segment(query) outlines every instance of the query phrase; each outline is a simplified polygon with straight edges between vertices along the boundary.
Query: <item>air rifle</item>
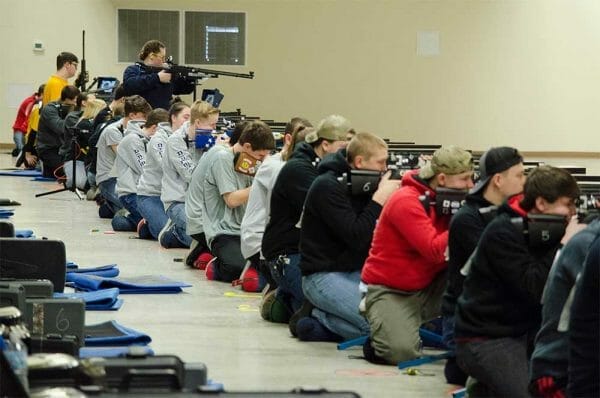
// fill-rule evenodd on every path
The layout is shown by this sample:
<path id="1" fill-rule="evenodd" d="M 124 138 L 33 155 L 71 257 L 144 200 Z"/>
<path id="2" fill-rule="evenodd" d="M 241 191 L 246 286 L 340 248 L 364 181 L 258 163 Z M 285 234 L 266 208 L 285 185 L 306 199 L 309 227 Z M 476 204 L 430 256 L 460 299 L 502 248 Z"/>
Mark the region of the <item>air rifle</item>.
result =
<path id="1" fill-rule="evenodd" d="M 170 56 L 162 67 L 143 65 L 144 69 L 156 72 L 164 71 L 172 74 L 175 79 L 180 77 L 187 80 L 192 80 L 210 78 L 217 78 L 220 76 L 224 76 L 240 78 L 253 79 L 254 77 L 254 72 L 244 73 L 239 73 L 224 71 L 200 68 L 189 66 L 180 65 L 173 63 L 172 58 Z"/>
<path id="2" fill-rule="evenodd" d="M 82 32 L 82 53 L 81 66 L 80 73 L 75 82 L 75 86 L 79 88 L 81 92 L 86 92 L 86 85 L 89 80 L 89 75 L 86 67 L 85 52 L 85 29 Z"/>

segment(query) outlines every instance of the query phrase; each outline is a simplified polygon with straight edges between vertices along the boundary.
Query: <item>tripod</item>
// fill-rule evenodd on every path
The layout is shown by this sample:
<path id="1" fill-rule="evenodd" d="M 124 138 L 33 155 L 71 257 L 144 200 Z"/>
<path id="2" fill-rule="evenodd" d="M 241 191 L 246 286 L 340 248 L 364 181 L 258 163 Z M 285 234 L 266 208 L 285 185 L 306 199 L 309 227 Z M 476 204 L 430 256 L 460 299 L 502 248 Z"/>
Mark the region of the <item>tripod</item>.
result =
<path id="1" fill-rule="evenodd" d="M 66 178 L 64 183 L 64 188 L 56 190 L 46 192 L 34 195 L 36 198 L 53 194 L 66 191 L 70 191 L 74 193 L 80 200 L 84 200 L 84 195 L 77 187 L 76 181 L 77 169 L 76 155 L 78 146 L 77 139 L 77 134 L 79 130 L 75 127 L 70 127 L 72 128 L 68 128 L 72 134 L 71 138 L 71 142 L 72 180 L 71 187 L 67 187 L 68 178 Z M 65 172 L 65 178 L 67 175 Z"/>

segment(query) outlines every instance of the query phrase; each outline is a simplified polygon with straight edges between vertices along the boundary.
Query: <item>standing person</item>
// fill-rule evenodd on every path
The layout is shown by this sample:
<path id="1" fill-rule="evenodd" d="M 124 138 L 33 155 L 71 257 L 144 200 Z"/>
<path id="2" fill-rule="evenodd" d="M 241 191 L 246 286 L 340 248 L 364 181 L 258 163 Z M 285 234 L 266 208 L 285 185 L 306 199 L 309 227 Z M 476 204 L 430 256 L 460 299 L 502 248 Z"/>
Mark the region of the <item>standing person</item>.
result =
<path id="1" fill-rule="evenodd" d="M 577 223 L 575 201 L 579 195 L 579 188 L 574 178 L 565 170 L 549 166 L 540 166 L 529 173 L 522 195 L 513 196 L 500 208 L 498 214 L 483 232 L 463 285 L 463 291 L 456 304 L 455 321 L 455 335 L 457 363 L 470 376 L 477 380 L 479 389 L 486 390 L 485 396 L 518 397 L 529 397 L 529 360 L 533 339 L 540 326 L 541 316 L 541 299 L 547 276 L 558 248 L 568 242 L 573 235 L 586 226 Z M 538 238 L 534 233 L 535 215 L 550 217 L 563 224 L 564 231 L 553 233 L 542 230 Z"/>
<path id="2" fill-rule="evenodd" d="M 219 109 L 204 101 L 198 100 L 192 104 L 190 111 L 190 119 L 186 122 L 168 138 L 162 162 L 163 174 L 161 182 L 161 198 L 168 218 L 167 222 L 159 234 L 158 241 L 163 248 L 189 248 L 193 239 L 186 233 L 187 223 L 185 209 L 185 196 L 194 169 L 205 149 L 196 148 L 196 134 L 212 134 L 215 130 L 219 115 Z"/>
<path id="3" fill-rule="evenodd" d="M 34 104 L 41 100 L 44 90 L 45 85 L 41 84 L 35 93 L 23 100 L 18 109 L 16 117 L 12 127 L 13 129 L 13 139 L 15 144 L 15 148 L 12 152 L 12 156 L 15 157 L 19 155 L 23 148 L 25 143 L 25 139 L 28 131 L 28 127 L 29 117 L 33 108 Z"/>
<path id="4" fill-rule="evenodd" d="M 176 102 L 171 107 L 169 111 L 169 122 L 159 123 L 157 132 L 149 141 L 147 147 L 146 162 L 139 180 L 137 188 L 137 199 L 138 209 L 143 218 L 143 222 L 146 226 L 141 225 L 138 229 L 138 234 L 143 235 L 142 230 L 147 228 L 149 234 L 148 238 L 157 239 L 160 232 L 167 222 L 168 218 L 165 211 L 164 206 L 160 198 L 163 172 L 162 163 L 167 141 L 172 132 L 180 129 L 183 124 L 189 120 L 190 116 L 190 109 L 189 105 L 183 102 Z"/>
<path id="5" fill-rule="evenodd" d="M 78 64 L 78 60 L 77 56 L 69 52 L 62 52 L 56 56 L 56 70 L 55 74 L 51 75 L 46 83 L 42 99 L 42 104 L 45 105 L 60 98 L 62 89 L 69 84 L 67 81 L 76 75 Z"/>
<path id="6" fill-rule="evenodd" d="M 430 161 L 422 169 L 408 172 L 402 177 L 402 188 L 393 195 L 384 208 L 374 233 L 372 245 L 362 271 L 362 280 L 367 286 L 365 301 L 365 313 L 371 329 L 370 339 L 364 346 L 365 358 L 372 362 L 394 364 L 420 356 L 419 328 L 421 324 L 440 315 L 440 306 L 446 280 L 449 215 L 439 214 L 430 202 L 436 200 L 438 188 L 453 189 L 465 192 L 473 186 L 473 160 L 470 153 L 456 146 L 445 146 L 435 151 Z"/>
<path id="7" fill-rule="evenodd" d="M 442 302 L 443 327 L 444 343 L 451 353 L 454 354 L 454 314 L 457 300 L 461 293 L 464 279 L 460 271 L 474 251 L 486 225 L 492 220 L 495 213 L 495 209 L 510 197 L 522 192 L 525 179 L 525 174 L 522 157 L 517 149 L 508 147 L 494 147 L 485 152 L 480 159 L 479 166 L 480 179 L 466 198 L 464 204 L 452 218 L 450 225 L 448 240 L 449 255 L 448 264 L 448 279 Z M 468 377 L 460 369 L 456 363 L 456 359 L 453 355 L 446 361 L 445 372 L 447 382 L 451 384 L 464 385 Z"/>
<path id="8" fill-rule="evenodd" d="M 166 48 L 164 44 L 157 40 L 150 40 L 144 44 L 139 54 L 140 61 L 126 68 L 123 75 L 123 84 L 127 95 L 138 94 L 147 100 L 153 108 L 158 108 L 169 109 L 171 99 L 173 94 L 189 94 L 195 89 L 194 82 L 190 82 L 180 77 L 174 79 L 171 73 L 164 70 L 160 70 L 163 66 L 166 59 Z"/>

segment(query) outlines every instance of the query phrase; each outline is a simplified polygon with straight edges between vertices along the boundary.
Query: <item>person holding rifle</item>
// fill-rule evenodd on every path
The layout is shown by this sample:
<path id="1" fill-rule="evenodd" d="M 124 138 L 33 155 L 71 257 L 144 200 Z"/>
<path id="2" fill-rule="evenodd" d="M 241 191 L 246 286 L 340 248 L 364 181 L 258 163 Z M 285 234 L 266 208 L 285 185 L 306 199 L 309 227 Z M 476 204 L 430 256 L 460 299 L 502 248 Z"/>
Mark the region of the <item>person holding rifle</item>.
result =
<path id="1" fill-rule="evenodd" d="M 190 82 L 183 78 L 173 76 L 169 71 L 159 69 L 164 65 L 166 57 L 166 48 L 164 44 L 157 40 L 150 40 L 144 44 L 139 55 L 140 61 L 126 68 L 123 75 L 123 83 L 126 95 L 132 95 L 137 94 L 143 97 L 151 105 L 153 109 L 158 108 L 169 109 L 169 104 L 173 94 L 190 94 L 194 89 L 194 83 Z"/>

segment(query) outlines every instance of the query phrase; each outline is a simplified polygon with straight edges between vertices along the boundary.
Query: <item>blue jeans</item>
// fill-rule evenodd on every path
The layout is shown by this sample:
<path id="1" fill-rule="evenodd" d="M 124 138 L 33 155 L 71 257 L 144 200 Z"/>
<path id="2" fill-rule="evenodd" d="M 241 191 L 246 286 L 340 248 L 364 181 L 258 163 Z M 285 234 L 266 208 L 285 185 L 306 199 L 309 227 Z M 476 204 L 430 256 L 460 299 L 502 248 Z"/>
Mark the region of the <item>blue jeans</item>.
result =
<path id="1" fill-rule="evenodd" d="M 299 310 L 302 305 L 304 298 L 304 294 L 302 290 L 302 275 L 299 266 L 300 258 L 300 254 L 291 254 L 286 256 L 289 262 L 289 263 L 282 265 L 278 265 L 276 270 L 271 267 L 271 275 L 278 285 L 277 298 L 286 305 L 292 314 Z M 272 260 L 277 262 L 280 260 Z"/>
<path id="2" fill-rule="evenodd" d="M 112 220 L 112 224 L 113 230 L 118 231 L 136 231 L 138 223 L 141 221 L 142 217 L 139 212 L 137 208 L 137 195 L 133 193 L 120 196 L 119 199 L 124 208 L 130 213 L 127 216 L 115 215 Z"/>
<path id="3" fill-rule="evenodd" d="M 13 130 L 13 140 L 15 144 L 17 152 L 21 152 L 24 146 L 24 140 L 25 134 L 22 132 L 18 130 Z"/>
<path id="4" fill-rule="evenodd" d="M 154 239 L 158 239 L 158 235 L 167 222 L 168 218 L 164 209 L 163 203 L 160 199 L 160 196 L 153 196 L 137 195 L 137 202 L 138 210 L 144 219 L 145 219 L 151 234 Z"/>
<path id="5" fill-rule="evenodd" d="M 167 216 L 170 218 L 174 225 L 173 234 L 182 245 L 189 248 L 193 239 L 186 233 L 186 224 L 185 203 L 181 202 L 173 202 L 166 211 Z"/>
<path id="6" fill-rule="evenodd" d="M 455 331 L 455 316 L 442 316 L 442 327 L 443 329 L 442 342 L 447 348 L 450 354 L 454 354 L 456 349 L 456 344 L 454 339 Z"/>
<path id="7" fill-rule="evenodd" d="M 303 278 L 303 291 L 306 298 L 316 307 L 311 314 L 328 329 L 346 339 L 351 339 L 370 334 L 369 322 L 359 313 L 359 306 L 361 299 L 361 295 L 359 291 L 360 271 L 352 272 L 324 272 L 308 275 Z"/>
<path id="8" fill-rule="evenodd" d="M 530 397 L 528 390 L 529 377 L 528 368 L 529 360 L 527 354 L 527 337 L 517 337 L 491 338 L 487 340 L 458 343 L 456 347 L 457 363 L 468 375 L 474 378 L 488 390 L 485 396 L 504 397 Z"/>
<path id="9" fill-rule="evenodd" d="M 107 205 L 112 212 L 115 213 L 123 207 L 116 193 L 116 177 L 112 177 L 102 182 L 98 185 L 100 192 L 106 201 Z"/>

